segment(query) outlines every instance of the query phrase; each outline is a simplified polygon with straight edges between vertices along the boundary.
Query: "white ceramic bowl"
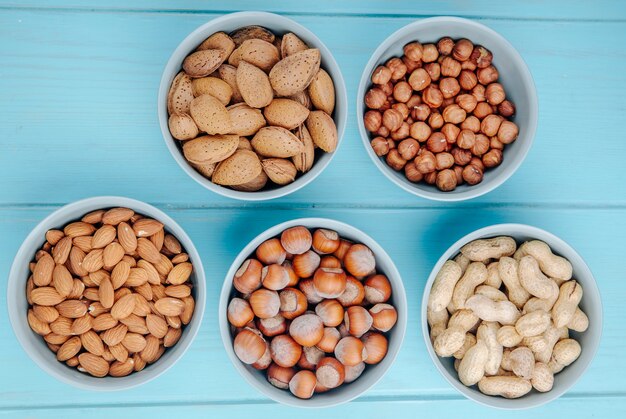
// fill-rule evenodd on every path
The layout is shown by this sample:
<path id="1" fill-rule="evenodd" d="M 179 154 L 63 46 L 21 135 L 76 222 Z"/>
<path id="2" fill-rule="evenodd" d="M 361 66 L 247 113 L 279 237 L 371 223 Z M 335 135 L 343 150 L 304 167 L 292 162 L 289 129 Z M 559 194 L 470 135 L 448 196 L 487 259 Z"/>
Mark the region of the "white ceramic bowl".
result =
<path id="1" fill-rule="evenodd" d="M 157 377 L 173 366 L 189 347 L 196 335 L 201 324 L 205 306 L 206 295 L 205 276 L 200 256 L 189 237 L 177 223 L 163 212 L 148 204 L 128 198 L 111 196 L 89 198 L 72 203 L 55 211 L 39 223 L 26 238 L 16 254 L 9 276 L 7 294 L 7 303 L 10 320 L 14 332 L 22 347 L 35 363 L 47 373 L 61 381 L 82 389 L 101 391 L 124 390 L 147 382 Z M 153 218 L 163 223 L 166 230 L 177 238 L 189 256 L 194 268 L 191 278 L 194 284 L 193 293 L 195 300 L 195 310 L 192 320 L 183 330 L 182 336 L 176 345 L 168 349 L 158 361 L 139 372 L 133 373 L 125 377 L 113 377 L 95 378 L 57 361 L 55 354 L 47 347 L 43 338 L 32 331 L 27 321 L 28 305 L 25 294 L 26 282 L 30 274 L 29 263 L 45 241 L 45 234 L 47 230 L 61 227 L 72 221 L 77 220 L 90 211 L 112 207 L 128 207 L 139 213 Z"/>
<path id="2" fill-rule="evenodd" d="M 213 19 L 195 30 L 185 38 L 173 53 L 164 69 L 160 84 L 158 99 L 158 116 L 163 137 L 170 152 L 181 168 L 193 179 L 206 188 L 221 195 L 236 199 L 253 201 L 268 200 L 287 195 L 303 187 L 315 179 L 328 165 L 336 153 L 316 153 L 316 159 L 311 171 L 299 176 L 294 182 L 284 186 L 255 192 L 238 191 L 215 184 L 198 173 L 184 158 L 178 140 L 173 138 L 168 128 L 167 96 L 172 80 L 181 69 L 184 58 L 196 49 L 198 45 L 213 33 L 221 31 L 228 33 L 243 26 L 258 25 L 268 28 L 277 34 L 293 32 L 311 47 L 319 48 L 321 55 L 321 67 L 327 71 L 333 80 L 336 93 L 336 103 L 333 116 L 338 132 L 338 149 L 343 137 L 347 122 L 348 104 L 345 83 L 339 67 L 330 51 L 314 33 L 298 23 L 284 16 L 262 12 L 237 12 Z"/>
<path id="3" fill-rule="evenodd" d="M 500 224 L 483 228 L 466 235 L 451 246 L 441 257 L 430 274 L 423 294 L 421 318 L 423 336 L 429 353 L 436 367 L 452 386 L 469 399 L 490 407 L 515 410 L 537 407 L 558 398 L 577 382 L 589 366 L 595 355 L 601 339 L 603 314 L 600 294 L 592 273 L 582 258 L 574 249 L 561 239 L 546 231 L 535 227 L 519 224 Z M 534 390 L 519 399 L 507 399 L 495 396 L 484 395 L 475 387 L 467 387 L 460 382 L 453 365 L 454 358 L 441 358 L 436 354 L 430 341 L 427 317 L 427 304 L 433 281 L 444 263 L 458 254 L 462 246 L 476 239 L 488 238 L 502 235 L 513 237 L 520 244 L 525 241 L 536 239 L 543 241 L 549 245 L 554 253 L 564 257 L 570 261 L 573 267 L 573 278 L 579 282 L 584 290 L 580 308 L 589 316 L 589 327 L 584 333 L 570 332 L 570 336 L 578 341 L 582 348 L 580 357 L 561 372 L 555 375 L 553 389 L 545 393 L 540 393 Z"/>
<path id="4" fill-rule="evenodd" d="M 368 154 L 384 175 L 401 188 L 415 195 L 434 200 L 445 201 L 458 201 L 478 197 L 494 189 L 506 181 L 519 167 L 526 156 L 532 144 L 537 126 L 538 108 L 535 86 L 529 70 L 522 58 L 512 45 L 503 37 L 488 27 L 471 20 L 453 17 L 436 17 L 416 21 L 400 29 L 387 38 L 375 51 L 364 69 L 360 82 L 357 97 L 357 122 L 361 137 Z M 449 192 L 439 191 L 436 186 L 423 183 L 413 183 L 407 180 L 403 172 L 396 172 L 387 165 L 384 159 L 377 156 L 370 145 L 372 135 L 364 128 L 363 117 L 365 111 L 364 96 L 371 84 L 370 76 L 375 68 L 392 57 L 403 55 L 403 46 L 412 41 L 418 40 L 422 43 L 433 43 L 448 35 L 454 39 L 466 38 L 489 49 L 493 54 L 493 64 L 498 68 L 500 76 L 499 82 L 504 86 L 508 98 L 516 104 L 516 113 L 513 120 L 520 128 L 519 137 L 515 142 L 505 147 L 503 163 L 499 166 L 485 171 L 483 182 L 473 186 L 464 184 Z"/>
<path id="5" fill-rule="evenodd" d="M 234 366 L 249 384 L 273 400 L 288 405 L 298 407 L 329 407 L 350 401 L 358 397 L 377 383 L 393 363 L 400 348 L 405 334 L 407 322 L 407 304 L 405 291 L 401 277 L 391 258 L 377 242 L 361 231 L 349 225 L 334 220 L 321 218 L 305 218 L 288 221 L 270 228 L 253 239 L 239 254 L 233 262 L 225 278 L 220 297 L 219 308 L 219 324 L 224 347 Z M 310 229 L 325 228 L 337 231 L 341 237 L 351 241 L 366 244 L 373 252 L 376 259 L 377 271 L 386 275 L 391 283 L 393 292 L 389 302 L 397 309 L 398 317 L 396 325 L 387 334 L 389 343 L 387 356 L 377 365 L 369 365 L 357 380 L 326 393 L 317 394 L 307 400 L 297 398 L 288 391 L 276 388 L 267 381 L 265 371 L 259 371 L 241 362 L 237 357 L 233 348 L 233 336 L 227 317 L 227 307 L 230 300 L 236 293 L 231 283 L 235 273 L 246 259 L 253 255 L 257 247 L 266 240 L 280 235 L 285 229 L 301 225 Z"/>

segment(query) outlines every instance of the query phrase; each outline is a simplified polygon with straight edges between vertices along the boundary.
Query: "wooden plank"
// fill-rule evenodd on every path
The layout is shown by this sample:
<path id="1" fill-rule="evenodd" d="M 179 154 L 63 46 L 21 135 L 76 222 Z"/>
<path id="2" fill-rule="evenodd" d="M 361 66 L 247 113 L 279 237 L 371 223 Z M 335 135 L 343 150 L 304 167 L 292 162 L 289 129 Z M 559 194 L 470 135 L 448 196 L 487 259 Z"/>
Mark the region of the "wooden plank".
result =
<path id="1" fill-rule="evenodd" d="M 142 13 L 134 14 L 16 10 L 5 10 L 0 16 L 0 61 L 2 99 L 0 110 L 0 203 L 61 203 L 96 194 L 122 194 L 153 202 L 198 206 L 233 205 L 237 202 L 219 197 L 193 182 L 174 162 L 163 143 L 157 123 L 155 102 L 161 71 L 172 50 L 189 31 L 217 15 L 212 14 Z M 623 23 L 513 21 L 488 19 L 483 22 L 503 34 L 517 47 L 533 71 L 539 94 L 540 118 L 535 145 L 520 170 L 503 187 L 472 202 L 476 203 L 625 205 L 626 193 L 621 176 L 610 175 L 606 170 L 622 167 L 626 144 L 616 136 L 622 129 L 621 116 L 626 88 L 626 73 L 614 70 L 626 66 L 626 57 L 608 40 L 622 39 L 625 27 Z M 389 34 L 414 19 L 404 18 L 328 17 L 298 16 L 294 18 L 317 33 L 335 54 L 346 78 L 350 107 L 349 124 L 338 154 L 324 173 L 305 189 L 274 202 L 297 206 L 314 204 L 351 205 L 423 206 L 436 205 L 406 193 L 385 179 L 367 156 L 357 130 L 353 109 L 360 72 L 373 50 Z"/>

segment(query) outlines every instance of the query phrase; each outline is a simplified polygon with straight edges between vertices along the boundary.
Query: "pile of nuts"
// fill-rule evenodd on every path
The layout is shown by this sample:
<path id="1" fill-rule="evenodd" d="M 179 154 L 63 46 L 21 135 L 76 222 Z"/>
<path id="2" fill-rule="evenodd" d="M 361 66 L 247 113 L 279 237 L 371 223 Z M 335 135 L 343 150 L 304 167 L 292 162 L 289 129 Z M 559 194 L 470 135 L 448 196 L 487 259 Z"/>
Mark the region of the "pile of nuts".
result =
<path id="1" fill-rule="evenodd" d="M 96 377 L 112 376 L 121 377 L 143 369 L 160 358 L 166 349 L 175 345 L 181 337 L 183 326 L 191 322 L 195 305 L 190 278 L 193 267 L 177 239 L 164 231 L 163 223 L 136 213 L 132 209 L 119 207 L 106 210 L 99 210 L 86 214 L 81 221 L 72 222 L 59 229 L 47 230 L 46 241 L 29 266 L 32 273 L 27 282 L 26 292 L 29 308 L 27 316 L 29 325 L 34 332 L 41 335 L 58 360 Z"/>
<path id="2" fill-rule="evenodd" d="M 434 44 L 421 44 L 416 41 L 404 46 L 404 56 L 392 58 L 375 69 L 371 77 L 373 85 L 363 98 L 368 109 L 364 116 L 364 127 L 373 134 L 371 146 L 378 156 L 385 157 L 388 165 L 397 172 L 403 170 L 408 181 L 434 184 L 442 191 L 451 191 L 461 184 L 475 185 L 482 182 L 484 171 L 502 163 L 504 146 L 516 140 L 519 130 L 516 124 L 509 120 L 515 113 L 515 105 L 507 99 L 503 86 L 498 82 L 499 72 L 492 64 L 492 52 L 465 39 L 456 41 L 446 36 Z"/>
<path id="3" fill-rule="evenodd" d="M 216 184 L 242 191 L 257 191 L 266 187 L 286 185 L 294 181 L 299 173 L 306 173 L 313 167 L 317 149 L 329 153 L 335 151 L 338 141 L 337 129 L 332 116 L 335 105 L 335 90 L 332 78 L 321 66 L 320 49 L 310 48 L 294 33 L 286 33 L 281 37 L 260 26 L 246 26 L 228 34 L 221 32 L 214 33 L 200 44 L 195 51 L 184 59 L 181 72 L 173 79 L 167 99 L 170 132 L 174 138 L 181 141 L 184 157 L 198 172 Z"/>
<path id="4" fill-rule="evenodd" d="M 366 368 L 366 364 L 377 364 L 386 356 L 388 343 L 385 333 L 393 328 L 397 320 L 397 313 L 394 307 L 387 303 L 392 293 L 391 284 L 385 275 L 376 272 L 376 263 L 374 253 L 364 244 L 354 244 L 340 237 L 337 232 L 325 229 L 310 230 L 301 225 L 284 230 L 280 237 L 269 239 L 257 247 L 256 256 L 245 261 L 233 277 L 233 286 L 240 293 L 229 302 L 228 319 L 233 328 L 235 353 L 242 362 L 260 370 L 266 370 L 268 382 L 281 389 L 288 389 L 298 398 L 309 399 L 316 393 L 325 392 L 356 380 Z"/>
<path id="5" fill-rule="evenodd" d="M 427 311 L 431 339 L 435 351 L 440 357 L 456 357 L 454 366 L 462 383 L 467 386 L 477 385 L 479 390 L 486 395 L 519 398 L 531 391 L 546 392 L 553 388 L 554 376 L 576 360 L 581 352 L 581 345 L 569 336 L 569 331 L 584 332 L 589 326 L 589 319 L 578 306 L 583 294 L 581 285 L 572 278 L 572 264 L 565 258 L 555 255 L 547 244 L 538 240 L 527 241 L 518 248 L 514 238 L 502 237 L 476 240 L 464 246 L 456 259 L 446 261 L 434 280 L 429 297 Z"/>

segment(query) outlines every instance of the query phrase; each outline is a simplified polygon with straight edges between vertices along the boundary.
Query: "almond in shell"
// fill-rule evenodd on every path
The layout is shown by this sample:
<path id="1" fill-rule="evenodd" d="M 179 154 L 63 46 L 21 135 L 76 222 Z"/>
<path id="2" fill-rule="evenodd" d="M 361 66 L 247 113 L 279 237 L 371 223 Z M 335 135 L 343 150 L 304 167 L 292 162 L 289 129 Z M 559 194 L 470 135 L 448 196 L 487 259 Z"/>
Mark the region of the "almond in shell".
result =
<path id="1" fill-rule="evenodd" d="M 264 110 L 264 114 L 266 119 L 270 125 L 279 126 L 291 130 L 299 126 L 305 121 L 309 114 L 309 110 L 305 107 L 296 101 L 284 98 L 275 98 Z"/>
<path id="2" fill-rule="evenodd" d="M 230 85 L 222 79 L 215 77 L 205 77 L 192 80 L 192 87 L 194 96 L 199 96 L 203 94 L 208 94 L 213 96 L 219 100 L 226 106 L 230 102 L 232 95 L 232 89 Z"/>
<path id="3" fill-rule="evenodd" d="M 228 107 L 227 109 L 230 115 L 233 128 L 232 133 L 241 136 L 250 136 L 255 134 L 258 130 L 266 125 L 266 121 L 262 113 L 259 109 L 253 108 L 244 103 L 238 103 Z"/>
<path id="4" fill-rule="evenodd" d="M 291 96 L 307 88 L 319 69 L 321 58 L 319 49 L 311 48 L 294 54 L 284 58 L 275 65 L 270 72 L 269 77 L 272 87 L 278 96 Z"/>
<path id="5" fill-rule="evenodd" d="M 244 101 L 250 106 L 254 108 L 262 108 L 270 104 L 273 98 L 273 93 L 272 86 L 268 77 L 264 71 L 257 67 L 242 60 L 237 69 L 236 78 L 237 85 Z"/>
<path id="6" fill-rule="evenodd" d="M 183 146 L 183 152 L 186 159 L 190 162 L 196 164 L 208 164 L 220 162 L 232 155 L 237 149 L 239 138 L 237 135 L 218 135 L 214 136 L 204 136 L 185 142 Z"/>
<path id="7" fill-rule="evenodd" d="M 313 108 L 311 100 L 307 90 L 303 90 L 303 91 L 297 93 L 289 97 L 289 99 L 291 99 L 297 102 L 303 106 L 310 110 Z"/>
<path id="8" fill-rule="evenodd" d="M 198 136 L 199 130 L 194 120 L 189 114 L 176 112 L 176 113 L 171 114 L 168 120 L 168 127 L 171 134 L 175 139 L 183 141 L 192 139 Z"/>
<path id="9" fill-rule="evenodd" d="M 225 55 L 228 57 L 232 52 L 236 48 L 235 43 L 229 35 L 223 32 L 216 32 L 210 36 L 198 46 L 196 50 L 199 51 L 210 49 L 216 49 L 224 51 Z"/>
<path id="10" fill-rule="evenodd" d="M 232 90 L 231 103 L 238 103 L 244 101 L 239 91 L 236 80 L 236 76 L 237 68 L 231 65 L 227 64 L 222 64 L 217 71 L 219 78 L 228 83 Z"/>
<path id="11" fill-rule="evenodd" d="M 318 72 L 314 78 L 308 88 L 310 98 L 314 107 L 325 112 L 330 115 L 332 115 L 335 105 L 335 88 L 331 77 L 325 70 L 320 68 Z"/>
<path id="12" fill-rule="evenodd" d="M 256 178 L 250 181 L 243 184 L 237 185 L 232 185 L 232 188 L 239 191 L 248 192 L 254 192 L 259 190 L 263 188 L 267 184 L 268 178 L 265 172 L 262 170 Z"/>
<path id="13" fill-rule="evenodd" d="M 279 185 L 285 185 L 294 181 L 297 171 L 293 163 L 287 159 L 273 158 L 262 160 L 263 169 L 268 176 L 270 180 Z"/>
<path id="14" fill-rule="evenodd" d="M 179 113 L 188 113 L 190 104 L 194 97 L 193 95 L 191 79 L 188 75 L 183 72 L 177 74 L 172 82 L 168 95 L 167 102 L 168 114 Z M 101 220 L 95 221 L 100 223 Z"/>
<path id="15" fill-rule="evenodd" d="M 286 129 L 281 127 L 272 126 L 270 127 L 265 127 L 259 130 L 252 140 L 251 143 L 256 152 L 263 156 L 284 158 L 291 157 L 300 153 L 304 150 L 304 146 L 293 133 Z"/>
<path id="16" fill-rule="evenodd" d="M 217 163 L 191 163 L 190 161 L 191 166 L 202 175 L 210 180 L 217 165 Z"/>
<path id="17" fill-rule="evenodd" d="M 251 141 L 244 137 L 240 137 L 239 141 L 238 150 L 242 150 L 241 149 L 253 151 L 253 149 L 250 143 L 250 142 Z"/>
<path id="18" fill-rule="evenodd" d="M 315 145 L 326 152 L 332 152 L 336 150 L 338 142 L 338 133 L 334 121 L 326 112 L 317 110 L 310 113 L 306 121 L 306 125 Z"/>
<path id="19" fill-rule="evenodd" d="M 251 64 L 261 69 L 266 72 L 270 70 L 279 60 L 279 53 L 276 47 L 272 43 L 259 39 L 250 39 L 245 41 L 244 41 L 238 49 L 238 58 Z"/>
<path id="20" fill-rule="evenodd" d="M 298 36 L 293 33 L 288 33 L 283 36 L 281 44 L 281 54 L 283 58 L 305 50 L 309 48 Z"/>
<path id="21" fill-rule="evenodd" d="M 235 185 L 240 185 L 248 182 L 256 178 L 262 171 L 261 163 L 256 153 L 248 150 L 237 150 L 234 154 L 223 161 L 217 166 L 211 180 L 217 184 L 226 186 Z"/>
<path id="22" fill-rule="evenodd" d="M 307 172 L 312 168 L 315 157 L 315 146 L 308 130 L 304 124 L 296 130 L 295 134 L 302 143 L 304 147 L 302 152 L 292 157 L 292 160 L 297 170 L 303 173 Z"/>
<path id="23" fill-rule="evenodd" d="M 275 36 L 272 32 L 265 28 L 261 26 L 255 25 L 250 25 L 238 29 L 230 33 L 230 37 L 238 48 L 244 42 L 249 39 L 260 39 L 270 43 L 274 42 Z"/>
<path id="24" fill-rule="evenodd" d="M 227 58 L 226 51 L 219 49 L 208 49 L 206 50 L 196 51 L 185 58 L 183 62 L 183 68 L 188 75 L 195 78 L 200 77 L 206 77 L 215 71 Z"/>
<path id="25" fill-rule="evenodd" d="M 232 130 L 232 126 L 229 115 L 224 105 L 216 98 L 207 94 L 196 97 L 191 103 L 190 108 L 190 115 L 200 130 L 210 135 L 221 134 L 227 134 Z"/>

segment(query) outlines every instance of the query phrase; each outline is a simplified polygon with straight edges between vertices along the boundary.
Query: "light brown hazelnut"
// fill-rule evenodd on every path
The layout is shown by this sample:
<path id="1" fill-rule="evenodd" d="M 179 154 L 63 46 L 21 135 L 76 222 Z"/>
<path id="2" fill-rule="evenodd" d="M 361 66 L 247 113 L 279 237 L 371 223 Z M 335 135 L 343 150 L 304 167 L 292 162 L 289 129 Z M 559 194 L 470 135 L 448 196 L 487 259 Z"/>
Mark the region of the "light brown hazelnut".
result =
<path id="1" fill-rule="evenodd" d="M 411 112 L 411 115 L 414 120 L 423 121 L 424 121 L 428 118 L 431 113 L 431 111 L 430 107 L 426 104 L 421 104 L 414 107 L 413 108 Z"/>
<path id="2" fill-rule="evenodd" d="M 424 66 L 424 68 L 428 73 L 430 77 L 432 82 L 435 82 L 439 80 L 441 73 L 441 68 L 439 63 L 429 63 Z"/>
<path id="3" fill-rule="evenodd" d="M 493 114 L 485 116 L 481 123 L 481 129 L 480 129 L 482 133 L 489 137 L 495 136 L 497 134 L 503 119 L 498 115 Z"/>
<path id="4" fill-rule="evenodd" d="M 434 112 L 429 116 L 428 121 L 429 126 L 433 129 L 437 129 L 441 128 L 444 124 L 444 122 L 443 118 L 441 114 L 437 112 Z"/>
<path id="5" fill-rule="evenodd" d="M 462 173 L 464 181 L 468 183 L 469 185 L 473 185 L 477 184 L 481 182 L 483 177 L 483 172 L 477 167 L 473 165 L 469 164 L 465 166 Z"/>
<path id="6" fill-rule="evenodd" d="M 390 148 L 389 144 L 386 138 L 382 137 L 375 137 L 370 143 L 371 146 L 374 151 L 379 157 L 384 156 L 389 152 Z"/>
<path id="7" fill-rule="evenodd" d="M 381 126 L 377 132 L 376 131 L 376 135 L 384 137 L 388 137 L 390 134 L 390 130 L 386 127 L 383 125 L 381 125 Z"/>
<path id="8" fill-rule="evenodd" d="M 485 68 L 491 65 L 493 57 L 492 52 L 482 46 L 476 46 L 473 51 L 470 57 L 470 60 L 475 63 L 478 68 Z"/>
<path id="9" fill-rule="evenodd" d="M 442 152 L 435 155 L 436 159 L 436 170 L 442 170 L 451 168 L 454 164 L 454 158 L 451 153 L 446 152 Z"/>
<path id="10" fill-rule="evenodd" d="M 498 105 L 498 112 L 501 116 L 506 117 L 510 117 L 515 114 L 515 106 L 512 102 L 508 100 L 504 100 L 503 102 Z"/>
<path id="11" fill-rule="evenodd" d="M 410 98 L 406 103 L 407 107 L 410 109 L 411 109 L 415 106 L 420 105 L 422 102 L 421 96 L 417 94 L 413 94 Z"/>
<path id="12" fill-rule="evenodd" d="M 395 103 L 392 105 L 392 109 L 394 109 L 398 111 L 402 114 L 403 119 L 405 119 L 409 117 L 410 111 L 408 107 L 405 103 Z"/>
<path id="13" fill-rule="evenodd" d="M 405 56 L 407 56 L 410 60 L 415 61 L 419 61 L 422 59 L 423 47 L 419 42 L 415 41 L 408 44 L 404 46 L 403 51 Z"/>
<path id="14" fill-rule="evenodd" d="M 382 123 L 382 115 L 379 111 L 375 110 L 370 110 L 365 113 L 363 121 L 364 121 L 364 125 L 367 130 L 371 132 L 377 132 L 380 127 Z"/>
<path id="15" fill-rule="evenodd" d="M 423 174 L 417 170 L 416 164 L 412 161 L 406 164 L 404 168 L 406 178 L 410 181 L 415 183 L 420 182 L 423 178 Z"/>
<path id="16" fill-rule="evenodd" d="M 441 69 L 441 75 L 447 77 L 458 77 L 461 71 L 461 65 L 458 61 L 451 57 L 447 55 L 442 61 L 440 65 Z"/>
<path id="17" fill-rule="evenodd" d="M 474 146 L 475 142 L 475 134 L 471 131 L 466 129 L 462 129 L 458 135 L 456 143 L 459 148 L 466 149 L 470 149 Z"/>
<path id="18" fill-rule="evenodd" d="M 462 166 L 454 165 L 452 169 L 455 173 L 457 180 L 457 186 L 462 185 L 464 182 L 462 175 L 463 168 Z"/>
<path id="19" fill-rule="evenodd" d="M 436 86 L 430 85 L 425 88 L 422 93 L 422 101 L 432 108 L 438 108 L 442 103 L 444 98 L 442 93 Z"/>
<path id="20" fill-rule="evenodd" d="M 439 84 L 439 87 L 443 95 L 444 99 L 451 98 L 459 94 L 461 88 L 456 78 L 448 77 L 442 79 Z"/>
<path id="21" fill-rule="evenodd" d="M 380 108 L 377 109 L 381 112 L 387 111 L 386 110 L 391 108 L 391 103 L 389 99 L 387 99 Z"/>
<path id="22" fill-rule="evenodd" d="M 401 156 L 405 160 L 410 160 L 414 159 L 418 152 L 420 148 L 419 144 L 416 140 L 412 138 L 407 138 L 409 139 L 405 139 L 398 144 L 397 149 Z"/>
<path id="23" fill-rule="evenodd" d="M 452 55 L 456 60 L 461 61 L 465 61 L 469 59 L 473 51 L 474 47 L 473 43 L 467 39 L 462 39 L 457 41 L 454 46 L 452 51 Z"/>
<path id="24" fill-rule="evenodd" d="M 454 47 L 455 43 L 453 39 L 449 37 L 444 37 L 439 40 L 437 44 L 437 48 L 440 55 L 445 56 L 447 56 L 451 54 Z"/>
<path id="25" fill-rule="evenodd" d="M 408 82 L 412 89 L 416 91 L 421 91 L 427 87 L 431 82 L 430 76 L 426 70 L 422 68 L 417 68 L 419 69 L 414 70 L 409 77 Z"/>
<path id="26" fill-rule="evenodd" d="M 410 136 L 420 142 L 426 141 L 431 134 L 432 130 L 427 123 L 421 121 L 417 121 L 410 126 Z"/>
<path id="27" fill-rule="evenodd" d="M 442 113 L 445 122 L 449 122 L 455 124 L 459 124 L 465 120 L 466 116 L 466 111 L 462 109 L 462 108 L 455 104 L 450 105 L 446 106 Z"/>
<path id="28" fill-rule="evenodd" d="M 470 113 L 474 110 L 478 102 L 474 96 L 470 94 L 461 94 L 456 97 L 455 100 L 456 103 L 467 112 Z"/>
<path id="29" fill-rule="evenodd" d="M 460 133 L 460 129 L 457 125 L 450 123 L 446 123 L 441 129 L 441 133 L 445 135 L 446 139 L 449 144 L 453 144 L 455 143 L 459 133 Z"/>
<path id="30" fill-rule="evenodd" d="M 434 153 L 439 153 L 445 151 L 448 147 L 448 143 L 445 135 L 440 132 L 435 132 L 431 134 L 426 143 L 427 149 Z"/>
<path id="31" fill-rule="evenodd" d="M 482 161 L 485 167 L 490 168 L 495 167 L 501 164 L 503 155 L 501 150 L 493 149 L 486 153 L 482 157 Z"/>
<path id="32" fill-rule="evenodd" d="M 503 150 L 504 148 L 504 144 L 499 140 L 497 136 L 495 136 L 490 138 L 490 148 L 492 149 Z"/>
<path id="33" fill-rule="evenodd" d="M 415 69 L 423 67 L 422 66 L 422 62 L 420 61 L 414 61 L 405 56 L 404 55 L 401 59 L 406 66 L 407 68 L 407 74 L 409 74 L 415 70 Z"/>
<path id="34" fill-rule="evenodd" d="M 458 78 L 459 83 L 462 89 L 467 90 L 471 90 L 478 84 L 478 80 L 476 75 L 473 71 L 467 70 L 462 70 Z"/>
<path id="35" fill-rule="evenodd" d="M 453 156 L 456 164 L 460 166 L 464 166 L 468 164 L 472 157 L 472 155 L 471 151 L 463 149 L 458 148 L 454 147 L 450 152 Z"/>
<path id="36" fill-rule="evenodd" d="M 434 44 L 424 44 L 423 47 L 422 56 L 422 60 L 424 63 L 428 63 L 436 61 L 439 56 L 439 54 L 437 48 Z"/>
<path id="37" fill-rule="evenodd" d="M 455 98 L 453 97 L 449 97 L 451 98 L 445 98 L 443 99 L 441 107 L 445 108 L 446 107 L 450 105 L 455 103 Z"/>
<path id="38" fill-rule="evenodd" d="M 407 122 L 403 122 L 399 128 L 390 134 L 392 139 L 397 141 L 402 140 L 408 137 L 410 132 L 410 127 L 408 123 Z"/>
<path id="39" fill-rule="evenodd" d="M 469 164 L 467 165 L 472 165 L 476 167 L 482 172 L 484 173 L 485 169 L 485 167 L 480 157 L 472 157 Z"/>
<path id="40" fill-rule="evenodd" d="M 471 150 L 472 154 L 477 156 L 481 156 L 489 151 L 490 146 L 490 142 L 488 137 L 482 134 L 478 134 L 475 138 L 475 143 Z"/>
<path id="41" fill-rule="evenodd" d="M 505 92 L 503 86 L 499 83 L 491 83 L 486 87 L 485 96 L 488 103 L 492 105 L 498 105 L 504 101 L 506 97 Z"/>
<path id="42" fill-rule="evenodd" d="M 504 144 L 509 144 L 513 142 L 517 137 L 519 132 L 519 128 L 516 124 L 510 121 L 504 121 L 500 126 L 497 135 L 498 140 Z"/>
<path id="43" fill-rule="evenodd" d="M 474 116 L 475 116 L 480 119 L 482 119 L 489 115 L 493 114 L 493 110 L 491 106 L 486 102 L 479 102 L 473 112 Z"/>
<path id="44" fill-rule="evenodd" d="M 387 109 L 383 114 L 383 125 L 387 128 L 392 132 L 398 129 L 402 125 L 403 119 L 402 114 L 398 110 L 392 109 Z"/>
<path id="45" fill-rule="evenodd" d="M 387 61 L 386 65 L 391 71 L 391 80 L 395 81 L 400 79 L 404 77 L 407 71 L 407 68 L 400 58 L 395 57 Z"/>
<path id="46" fill-rule="evenodd" d="M 437 175 L 438 172 L 434 171 L 426 174 L 425 173 L 423 180 L 428 184 L 432 185 L 436 183 L 436 179 Z"/>
<path id="47" fill-rule="evenodd" d="M 461 124 L 461 128 L 464 129 L 468 129 L 474 133 L 478 133 L 480 130 L 480 120 L 476 117 L 473 115 L 469 115 Z"/>
<path id="48" fill-rule="evenodd" d="M 408 83 L 404 81 L 400 81 L 394 86 L 393 95 L 394 99 L 399 102 L 405 103 L 409 100 L 412 95 L 413 91 L 411 87 Z"/>
<path id="49" fill-rule="evenodd" d="M 498 79 L 499 75 L 498 70 L 492 65 L 486 66 L 488 67 L 478 69 L 476 73 L 479 82 L 484 85 L 487 85 L 494 82 Z"/>
<path id="50" fill-rule="evenodd" d="M 468 70 L 474 72 L 476 69 L 477 68 L 475 63 L 474 63 L 470 60 L 465 61 L 461 62 L 461 69 L 464 70 Z"/>
<path id="51" fill-rule="evenodd" d="M 397 171 L 402 170 L 407 162 L 405 159 L 403 159 L 397 149 L 393 149 L 388 152 L 386 157 L 386 161 L 389 166 L 393 169 Z"/>
<path id="52" fill-rule="evenodd" d="M 471 94 L 476 98 L 477 102 L 483 102 L 486 100 L 485 97 L 485 86 L 481 84 L 477 84 L 472 90 Z"/>
<path id="53" fill-rule="evenodd" d="M 455 189 L 457 185 L 457 180 L 456 175 L 454 171 L 450 169 L 445 169 L 438 172 L 436 178 L 436 182 L 437 188 L 443 191 L 451 191 Z"/>
<path id="54" fill-rule="evenodd" d="M 432 152 L 423 148 L 419 150 L 417 157 L 413 160 L 417 169 L 420 173 L 424 174 L 432 172 L 436 169 L 436 158 Z"/>
<path id="55" fill-rule="evenodd" d="M 389 82 L 391 78 L 391 71 L 388 67 L 384 66 L 378 66 L 372 74 L 371 79 L 372 83 L 380 85 L 383 85 Z"/>
<path id="56" fill-rule="evenodd" d="M 386 95 L 381 89 L 377 88 L 372 88 L 366 93 L 365 98 L 365 104 L 368 108 L 373 109 L 377 109 L 381 108 L 387 99 Z"/>
<path id="57" fill-rule="evenodd" d="M 391 96 L 393 92 L 394 83 L 390 81 L 387 83 L 379 86 L 379 88 L 383 91 L 387 98 Z"/>

